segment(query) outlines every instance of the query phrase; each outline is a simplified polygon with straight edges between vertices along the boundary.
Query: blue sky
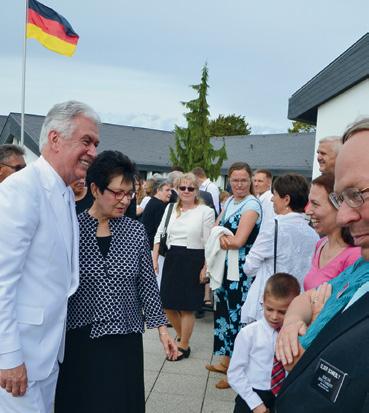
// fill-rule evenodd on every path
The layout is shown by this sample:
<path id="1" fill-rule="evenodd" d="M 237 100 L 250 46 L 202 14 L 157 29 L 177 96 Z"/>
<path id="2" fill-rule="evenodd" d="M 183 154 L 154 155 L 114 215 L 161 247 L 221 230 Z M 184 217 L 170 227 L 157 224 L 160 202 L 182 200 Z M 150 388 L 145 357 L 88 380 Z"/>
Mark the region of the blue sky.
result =
<path id="1" fill-rule="evenodd" d="M 75 56 L 71 58 L 58 55 L 45 49 L 33 39 L 28 40 L 27 62 L 26 112 L 44 115 L 54 103 L 70 99 L 77 99 L 87 102 L 98 111 L 105 122 L 168 130 L 172 130 L 175 123 L 183 124 L 183 108 L 179 102 L 195 98 L 189 84 L 199 83 L 202 65 L 207 61 L 209 69 L 209 101 L 211 116 L 235 113 L 246 117 L 255 133 L 285 132 L 290 124 L 287 118 L 288 98 L 298 89 L 368 31 L 369 2 L 365 0 L 312 0 L 308 1 L 296 0 L 250 2 L 246 0 L 166 0 L 129 2 L 124 0 L 43 0 L 44 3 L 66 17 L 81 37 Z M 0 28 L 0 114 L 20 111 L 23 25 L 24 21 L 24 0 L 2 0 L 2 22 Z"/>

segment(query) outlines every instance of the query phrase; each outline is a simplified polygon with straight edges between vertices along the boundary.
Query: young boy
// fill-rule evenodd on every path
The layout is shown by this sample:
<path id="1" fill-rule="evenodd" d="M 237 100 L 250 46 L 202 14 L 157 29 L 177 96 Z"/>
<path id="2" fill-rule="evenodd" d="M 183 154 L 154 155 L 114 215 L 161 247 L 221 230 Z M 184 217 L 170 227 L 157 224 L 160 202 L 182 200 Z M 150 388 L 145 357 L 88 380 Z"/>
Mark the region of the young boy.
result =
<path id="1" fill-rule="evenodd" d="M 264 292 L 264 318 L 252 323 L 241 329 L 235 341 L 234 350 L 228 370 L 228 381 L 231 386 L 238 394 L 235 401 L 235 408 L 233 413 L 267 413 L 273 408 L 275 396 L 271 390 L 272 374 L 276 338 L 284 320 L 284 316 L 290 303 L 300 292 L 299 282 L 292 275 L 285 273 L 276 273 L 267 280 Z"/>

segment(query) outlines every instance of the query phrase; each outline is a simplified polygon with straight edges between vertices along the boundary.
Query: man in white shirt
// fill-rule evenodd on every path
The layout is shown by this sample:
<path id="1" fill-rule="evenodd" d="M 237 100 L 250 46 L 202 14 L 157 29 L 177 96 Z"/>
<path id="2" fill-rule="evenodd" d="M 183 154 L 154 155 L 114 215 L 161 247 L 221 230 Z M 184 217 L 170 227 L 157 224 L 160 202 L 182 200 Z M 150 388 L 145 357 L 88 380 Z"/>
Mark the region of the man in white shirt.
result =
<path id="1" fill-rule="evenodd" d="M 342 145 L 341 138 L 338 136 L 331 136 L 320 139 L 318 147 L 317 152 L 317 159 L 319 166 L 319 171 L 323 174 L 329 173 L 334 174 L 335 164 L 337 156 Z"/>
<path id="2" fill-rule="evenodd" d="M 0 215 L 1 219 L 0 246 L 0 406 L 1 413 L 51 413 L 53 404 L 58 371 L 58 362 L 63 360 L 65 325 L 68 297 L 74 293 L 78 286 L 79 271 L 78 258 L 79 235 L 72 189 L 68 186 L 77 179 L 85 177 L 88 168 L 96 156 L 96 148 L 99 142 L 99 117 L 91 108 L 80 102 L 70 101 L 53 106 L 45 118 L 40 135 L 41 157 L 22 170 L 8 177 L 0 186 Z"/>
<path id="3" fill-rule="evenodd" d="M 191 172 L 195 175 L 199 185 L 199 190 L 202 191 L 208 192 L 211 194 L 216 213 L 218 216 L 220 212 L 220 207 L 219 190 L 216 184 L 210 181 L 211 180 L 207 177 L 205 172 L 203 168 L 199 167 L 195 167 Z"/>
<path id="4" fill-rule="evenodd" d="M 239 333 L 236 339 L 233 353 L 227 374 L 229 383 L 234 391 L 238 393 L 234 413 L 268 413 L 274 404 L 274 399 L 277 394 L 284 376 L 283 370 L 282 377 L 277 383 L 273 384 L 272 375 L 274 364 L 274 354 L 275 344 L 278 332 L 283 323 L 285 313 L 290 303 L 300 292 L 300 287 L 296 278 L 286 273 L 278 273 L 269 278 L 264 291 L 264 318 L 246 326 Z"/>
<path id="5" fill-rule="evenodd" d="M 272 179 L 272 175 L 270 171 L 265 169 L 259 169 L 254 172 L 253 179 L 253 187 L 256 195 L 259 199 L 262 205 L 263 217 L 262 223 L 270 222 L 275 216 L 272 199 L 273 195 L 271 191 Z"/>

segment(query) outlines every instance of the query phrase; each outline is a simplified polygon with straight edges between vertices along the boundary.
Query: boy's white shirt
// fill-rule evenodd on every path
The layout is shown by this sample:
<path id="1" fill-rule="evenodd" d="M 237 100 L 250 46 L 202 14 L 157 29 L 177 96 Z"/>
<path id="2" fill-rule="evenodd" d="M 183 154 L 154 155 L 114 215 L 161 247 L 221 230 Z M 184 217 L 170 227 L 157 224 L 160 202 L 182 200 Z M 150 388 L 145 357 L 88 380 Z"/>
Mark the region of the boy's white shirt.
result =
<path id="1" fill-rule="evenodd" d="M 263 318 L 246 326 L 240 330 L 235 341 L 234 349 L 227 374 L 229 383 L 233 389 L 247 404 L 251 410 L 263 403 L 261 399 L 253 389 L 264 390 L 270 390 L 271 386 L 271 375 L 275 350 L 276 339 L 278 332 L 269 325 L 264 317 Z"/>

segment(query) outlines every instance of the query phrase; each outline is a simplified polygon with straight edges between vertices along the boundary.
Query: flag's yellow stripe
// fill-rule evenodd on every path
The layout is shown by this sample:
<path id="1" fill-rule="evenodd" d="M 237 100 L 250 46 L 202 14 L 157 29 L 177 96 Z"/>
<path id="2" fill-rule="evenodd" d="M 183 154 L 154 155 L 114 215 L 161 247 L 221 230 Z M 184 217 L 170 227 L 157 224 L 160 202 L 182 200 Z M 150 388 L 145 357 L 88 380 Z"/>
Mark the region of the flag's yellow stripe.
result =
<path id="1" fill-rule="evenodd" d="M 39 41 L 42 45 L 50 50 L 63 55 L 69 56 L 69 57 L 73 55 L 76 49 L 76 45 L 71 44 L 45 32 L 39 27 L 29 23 L 27 25 L 27 38 L 33 38 Z"/>

